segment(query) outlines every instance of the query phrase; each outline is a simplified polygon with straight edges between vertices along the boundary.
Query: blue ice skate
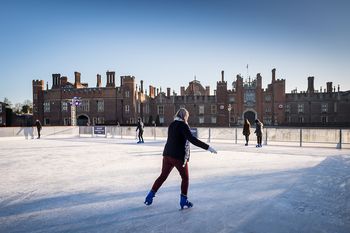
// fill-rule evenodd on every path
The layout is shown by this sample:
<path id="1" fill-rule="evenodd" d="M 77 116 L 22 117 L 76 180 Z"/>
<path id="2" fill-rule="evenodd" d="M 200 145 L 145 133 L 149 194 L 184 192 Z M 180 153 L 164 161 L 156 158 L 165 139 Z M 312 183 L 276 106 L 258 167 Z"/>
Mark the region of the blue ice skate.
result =
<path id="1" fill-rule="evenodd" d="M 180 199 L 180 205 L 181 209 L 184 209 L 184 207 L 190 208 L 193 207 L 193 203 L 189 202 L 187 198 L 187 196 L 181 194 Z"/>
<path id="2" fill-rule="evenodd" d="M 153 199 L 155 196 L 155 192 L 151 190 L 146 197 L 145 200 L 144 204 L 149 205 L 151 205 L 153 201 Z"/>

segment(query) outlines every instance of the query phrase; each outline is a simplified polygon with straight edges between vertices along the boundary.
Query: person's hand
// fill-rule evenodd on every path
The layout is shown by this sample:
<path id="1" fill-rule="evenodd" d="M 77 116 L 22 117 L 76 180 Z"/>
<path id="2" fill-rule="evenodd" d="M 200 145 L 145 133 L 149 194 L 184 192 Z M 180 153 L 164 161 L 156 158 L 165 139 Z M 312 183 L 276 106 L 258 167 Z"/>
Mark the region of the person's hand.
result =
<path id="1" fill-rule="evenodd" d="M 208 151 L 211 151 L 209 152 L 217 154 L 217 151 L 213 148 L 209 146 Z"/>

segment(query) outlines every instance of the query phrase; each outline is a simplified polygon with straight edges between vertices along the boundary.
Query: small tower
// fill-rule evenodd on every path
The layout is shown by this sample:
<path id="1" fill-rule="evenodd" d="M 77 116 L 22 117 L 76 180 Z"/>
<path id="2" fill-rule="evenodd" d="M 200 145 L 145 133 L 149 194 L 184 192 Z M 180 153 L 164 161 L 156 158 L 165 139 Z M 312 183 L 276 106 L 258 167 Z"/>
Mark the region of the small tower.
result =
<path id="1" fill-rule="evenodd" d="M 33 118 L 34 120 L 39 119 L 42 123 L 43 121 L 43 98 L 43 94 L 45 87 L 44 81 L 42 80 L 34 80 L 32 81 L 33 95 Z"/>

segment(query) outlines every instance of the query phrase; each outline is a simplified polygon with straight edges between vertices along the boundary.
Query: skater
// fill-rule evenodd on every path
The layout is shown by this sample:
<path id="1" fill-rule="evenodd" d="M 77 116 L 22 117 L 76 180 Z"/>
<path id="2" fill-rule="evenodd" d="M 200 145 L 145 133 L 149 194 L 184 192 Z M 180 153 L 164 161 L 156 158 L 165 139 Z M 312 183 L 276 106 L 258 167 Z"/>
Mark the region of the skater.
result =
<path id="1" fill-rule="evenodd" d="M 250 123 L 248 119 L 245 119 L 244 125 L 243 128 L 243 132 L 242 132 L 245 137 L 246 141 L 245 147 L 246 145 L 247 147 L 249 142 L 250 128 Z"/>
<path id="2" fill-rule="evenodd" d="M 136 131 L 138 130 L 139 131 L 138 134 L 139 141 L 136 143 L 144 143 L 143 135 L 144 127 L 144 123 L 143 123 L 141 118 L 138 118 L 138 121 Z"/>
<path id="3" fill-rule="evenodd" d="M 174 167 L 179 171 L 182 180 L 181 185 L 180 206 L 182 210 L 185 207 L 189 208 L 194 205 L 187 199 L 187 193 L 189 184 L 189 180 L 188 163 L 190 150 L 188 141 L 195 145 L 211 152 L 212 153 L 217 153 L 216 150 L 211 147 L 205 143 L 201 141 L 192 135 L 189 127 L 187 121 L 188 123 L 189 112 L 184 108 L 180 108 L 177 112 L 175 116 L 174 120 L 170 125 L 168 129 L 168 136 L 166 144 L 164 149 L 163 154 L 162 168 L 160 176 L 156 179 L 151 189 L 146 198 L 144 203 L 147 205 L 151 205 L 156 193 L 168 176 Z"/>
<path id="4" fill-rule="evenodd" d="M 256 126 L 256 128 L 255 133 L 257 137 L 257 143 L 256 147 L 262 147 L 262 141 L 263 127 L 263 123 L 259 121 L 261 120 L 257 119 L 255 120 Z"/>
<path id="5" fill-rule="evenodd" d="M 38 135 L 37 139 L 40 139 L 41 134 L 40 134 L 42 127 L 41 122 L 37 119 L 35 124 L 37 129 Z"/>

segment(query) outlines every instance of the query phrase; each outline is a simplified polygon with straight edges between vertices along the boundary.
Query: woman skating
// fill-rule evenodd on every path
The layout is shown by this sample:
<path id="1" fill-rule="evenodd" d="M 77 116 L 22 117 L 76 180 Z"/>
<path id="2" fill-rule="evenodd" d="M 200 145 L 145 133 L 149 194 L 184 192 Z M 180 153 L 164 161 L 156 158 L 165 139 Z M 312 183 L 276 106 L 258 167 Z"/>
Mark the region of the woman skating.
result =
<path id="1" fill-rule="evenodd" d="M 170 125 L 168 129 L 168 136 L 166 144 L 164 149 L 163 154 L 162 170 L 160 176 L 156 180 L 153 185 L 151 190 L 148 194 L 146 198 L 144 203 L 147 205 L 151 205 L 155 196 L 155 194 L 167 178 L 170 173 L 174 167 L 179 171 L 182 180 L 181 183 L 181 187 L 180 204 L 181 210 L 185 207 L 191 208 L 194 205 L 188 200 L 187 195 L 189 183 L 188 162 L 190 150 L 189 147 L 189 142 L 195 145 L 211 152 L 212 153 L 217 153 L 216 150 L 211 147 L 205 143 L 201 141 L 192 135 L 189 127 L 187 121 L 188 123 L 189 112 L 184 108 L 180 108 L 176 114 L 174 120 Z"/>

